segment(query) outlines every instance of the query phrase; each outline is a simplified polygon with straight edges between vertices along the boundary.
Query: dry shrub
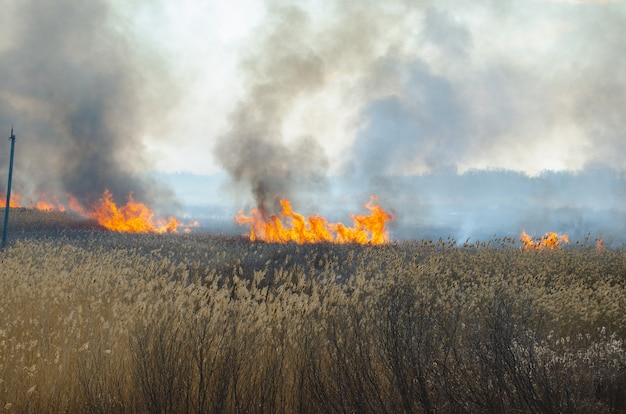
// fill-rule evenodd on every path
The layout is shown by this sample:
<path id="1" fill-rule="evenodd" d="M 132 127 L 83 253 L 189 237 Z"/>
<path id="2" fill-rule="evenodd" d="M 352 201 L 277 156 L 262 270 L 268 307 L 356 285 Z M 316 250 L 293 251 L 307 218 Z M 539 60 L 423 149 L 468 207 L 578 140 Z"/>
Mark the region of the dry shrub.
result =
<path id="1" fill-rule="evenodd" d="M 68 239 L 16 242 L 0 254 L 0 405 L 7 412 L 224 412 L 330 412 L 619 412 L 626 409 L 622 390 L 626 388 L 626 318 L 620 310 L 626 308 L 626 252 L 619 250 L 599 252 L 583 247 L 547 252 L 525 252 L 505 240 L 459 247 L 449 241 L 411 243 L 383 246 L 284 245 L 252 244 L 239 239 L 167 236 L 128 236 L 89 231 Z"/>

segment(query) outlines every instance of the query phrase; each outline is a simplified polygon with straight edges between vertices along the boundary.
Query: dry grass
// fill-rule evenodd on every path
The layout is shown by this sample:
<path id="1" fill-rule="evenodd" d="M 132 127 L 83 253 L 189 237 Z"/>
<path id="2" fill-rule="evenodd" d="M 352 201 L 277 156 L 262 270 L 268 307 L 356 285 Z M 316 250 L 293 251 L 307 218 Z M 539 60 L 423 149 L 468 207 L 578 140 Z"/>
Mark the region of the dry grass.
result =
<path id="1" fill-rule="evenodd" d="M 27 239 L 13 243 L 0 254 L 0 410 L 7 412 L 133 412 L 303 412 L 623 412 L 626 408 L 626 351 L 622 340 L 626 335 L 626 252 L 617 249 L 600 252 L 584 246 L 549 252 L 525 252 L 508 239 L 456 248 L 450 241 L 405 243 L 375 247 L 323 245 L 310 246 L 254 244 L 235 238 L 176 236 L 129 236 L 96 231 L 86 231 L 61 238 Z"/>
<path id="2" fill-rule="evenodd" d="M 23 208 L 11 208 L 9 216 L 9 229 L 12 231 L 18 231 L 39 229 L 68 228 L 97 227 L 97 222 L 81 217 L 75 213 L 50 210 L 39 210 L 31 208 Z M 4 218 L 5 209 L 0 207 L 0 217 Z"/>

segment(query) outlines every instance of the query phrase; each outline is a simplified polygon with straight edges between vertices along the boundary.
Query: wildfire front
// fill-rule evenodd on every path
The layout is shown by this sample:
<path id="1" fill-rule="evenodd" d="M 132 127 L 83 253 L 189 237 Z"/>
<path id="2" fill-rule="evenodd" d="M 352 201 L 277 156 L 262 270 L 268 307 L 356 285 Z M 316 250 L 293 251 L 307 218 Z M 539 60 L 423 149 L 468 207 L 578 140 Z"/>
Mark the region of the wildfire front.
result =
<path id="1" fill-rule="evenodd" d="M 240 210 L 234 220 L 241 225 L 246 225 L 250 227 L 249 237 L 251 241 L 261 241 L 277 243 L 295 242 L 301 244 L 327 242 L 333 243 L 382 244 L 389 242 L 389 235 L 385 227 L 386 223 L 392 221 L 393 216 L 375 203 L 376 198 L 374 195 L 365 206 L 371 213 L 362 215 L 350 214 L 354 224 L 351 228 L 341 223 L 333 223 L 318 215 L 313 215 L 306 217 L 293 211 L 291 203 L 288 199 L 279 200 L 282 210 L 279 216 L 274 214 L 269 216 L 263 208 L 252 209 L 247 216 Z"/>

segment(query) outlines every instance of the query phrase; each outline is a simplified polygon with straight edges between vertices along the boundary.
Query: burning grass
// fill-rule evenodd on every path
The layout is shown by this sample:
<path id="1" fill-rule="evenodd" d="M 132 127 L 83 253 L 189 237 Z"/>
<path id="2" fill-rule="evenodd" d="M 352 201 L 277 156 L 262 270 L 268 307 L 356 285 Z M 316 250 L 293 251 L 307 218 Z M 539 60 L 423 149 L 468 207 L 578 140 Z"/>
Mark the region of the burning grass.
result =
<path id="1" fill-rule="evenodd" d="M 290 201 L 286 199 L 279 200 L 283 211 L 278 215 L 271 215 L 262 207 L 252 210 L 247 217 L 241 210 L 234 220 L 241 225 L 246 225 L 250 227 L 250 241 L 276 242 L 280 243 L 293 242 L 301 244 L 326 242 L 342 244 L 346 243 L 376 245 L 389 243 L 389 235 L 385 228 L 386 223 L 392 221 L 392 215 L 375 203 L 376 197 L 372 196 L 371 200 L 365 206 L 369 214 L 350 214 L 354 223 L 352 227 L 339 223 L 333 223 L 318 215 L 311 215 L 307 217 L 293 211 Z"/>
<path id="2" fill-rule="evenodd" d="M 114 201 L 111 193 L 106 189 L 100 201 L 88 215 L 96 220 L 104 227 L 113 231 L 129 233 L 157 233 L 176 232 L 180 222 L 172 216 L 167 219 L 156 220 L 154 211 L 146 205 L 135 201 L 130 193 L 126 204 L 118 207 Z"/>
<path id="3" fill-rule="evenodd" d="M 192 224 L 185 226 L 175 218 L 171 216 L 166 219 L 162 218 L 157 218 L 152 208 L 145 204 L 135 200 L 132 193 L 128 194 L 126 203 L 118 205 L 114 200 L 110 191 L 106 188 L 97 204 L 87 207 L 81 205 L 77 198 L 70 194 L 66 194 L 66 200 L 62 201 L 56 196 L 50 196 L 44 193 L 39 195 L 37 200 L 30 201 L 30 209 L 46 212 L 56 212 L 60 213 L 71 212 L 72 216 L 78 216 L 85 220 L 94 220 L 101 226 L 109 230 L 124 233 L 177 233 L 179 227 L 185 227 L 183 231 L 188 232 Z M 9 203 L 11 208 L 22 208 L 22 197 L 18 194 L 13 194 Z M 1 204 L 4 209 L 6 201 Z"/>
<path id="4" fill-rule="evenodd" d="M 564 244 L 569 244 L 569 239 L 568 235 L 562 234 L 560 235 L 554 232 L 547 232 L 543 237 L 536 239 L 527 234 L 525 231 L 522 231 L 520 239 L 525 250 L 552 250 L 560 248 Z"/>
<path id="5" fill-rule="evenodd" d="M 8 412 L 428 412 L 620 412 L 626 409 L 623 390 L 626 386 L 626 314 L 626 252 L 589 246 L 528 253 L 514 240 L 500 240 L 457 247 L 454 241 L 429 241 L 370 246 L 355 245 L 250 243 L 242 238 L 179 235 L 127 234 L 84 230 L 78 236 L 52 239 L 21 239 L 0 253 L 0 292 L 0 406 Z"/>

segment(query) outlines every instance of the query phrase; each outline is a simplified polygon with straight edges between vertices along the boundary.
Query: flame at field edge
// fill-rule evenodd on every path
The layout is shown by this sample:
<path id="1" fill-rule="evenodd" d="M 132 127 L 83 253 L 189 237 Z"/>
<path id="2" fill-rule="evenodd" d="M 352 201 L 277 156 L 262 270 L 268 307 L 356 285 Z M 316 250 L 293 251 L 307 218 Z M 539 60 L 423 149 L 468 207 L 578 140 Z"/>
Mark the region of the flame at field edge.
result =
<path id="1" fill-rule="evenodd" d="M 177 228 L 180 224 L 178 220 L 171 216 L 165 220 L 155 221 L 154 218 L 155 213 L 151 208 L 144 204 L 135 201 L 131 192 L 128 196 L 127 203 L 118 207 L 113 200 L 112 195 L 108 189 L 105 189 L 104 193 L 98 204 L 89 215 L 92 218 L 96 219 L 101 225 L 110 230 L 119 232 L 138 233 L 164 233 L 169 232 L 173 233 L 177 232 Z"/>
<path id="2" fill-rule="evenodd" d="M 118 206 L 113 200 L 112 194 L 106 188 L 99 202 L 89 207 L 83 206 L 73 194 L 66 194 L 66 201 L 61 201 L 57 196 L 51 196 L 46 193 L 39 194 L 36 200 L 30 202 L 29 208 L 44 211 L 54 211 L 63 212 L 70 211 L 83 217 L 95 220 L 103 227 L 112 231 L 130 233 L 177 233 L 179 227 L 184 226 L 184 233 L 190 233 L 190 227 L 195 227 L 199 224 L 195 221 L 183 226 L 179 220 L 171 216 L 166 219 L 156 219 L 154 211 L 145 204 L 135 201 L 131 191 L 128 196 L 126 204 Z M 12 193 L 10 203 L 11 208 L 23 208 L 22 198 L 19 194 Z M 0 199 L 0 208 L 5 208 L 6 195 Z"/>
<path id="3" fill-rule="evenodd" d="M 330 223 L 324 217 L 317 215 L 311 215 L 307 217 L 293 211 L 291 203 L 288 199 L 280 199 L 282 210 L 279 215 L 267 215 L 263 208 L 252 209 L 247 216 L 240 210 L 234 220 L 241 225 L 248 225 L 250 229 L 249 237 L 251 241 L 259 241 L 283 243 L 292 242 L 301 244 L 327 242 L 342 244 L 346 243 L 369 244 L 383 244 L 389 242 L 389 236 L 385 228 L 385 224 L 393 219 L 392 215 L 375 203 L 377 196 L 373 196 L 365 206 L 371 214 L 358 215 L 354 214 L 350 215 L 354 223 L 354 227 L 348 227 L 341 223 Z"/>
<path id="4" fill-rule="evenodd" d="M 14 193 L 12 193 L 9 202 L 9 207 L 12 208 L 18 208 L 22 207 L 21 202 L 22 197 L 18 194 Z M 5 208 L 6 206 L 6 200 L 7 194 L 3 192 L 0 192 L 0 208 Z"/>
<path id="5" fill-rule="evenodd" d="M 562 243 L 569 244 L 569 239 L 568 235 L 564 234 L 559 235 L 558 233 L 553 232 L 549 232 L 545 233 L 545 235 L 538 239 L 535 239 L 529 235 L 523 230 L 520 236 L 524 250 L 552 250 L 560 248 Z"/>

